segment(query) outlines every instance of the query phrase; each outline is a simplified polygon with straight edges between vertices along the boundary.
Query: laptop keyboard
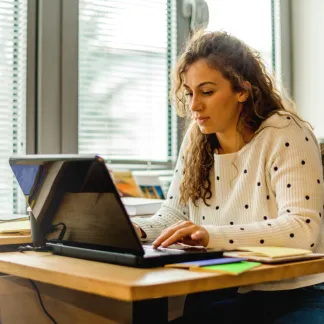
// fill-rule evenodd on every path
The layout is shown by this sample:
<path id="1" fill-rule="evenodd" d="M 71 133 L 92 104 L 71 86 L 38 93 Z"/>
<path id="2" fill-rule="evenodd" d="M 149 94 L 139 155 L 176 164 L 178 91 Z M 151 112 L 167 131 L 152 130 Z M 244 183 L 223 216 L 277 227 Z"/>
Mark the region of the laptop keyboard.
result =
<path id="1" fill-rule="evenodd" d="M 185 250 L 180 248 L 176 246 L 173 247 L 172 244 L 170 247 L 166 248 L 160 247 L 156 249 L 151 245 L 143 245 L 143 248 L 145 252 L 145 256 L 156 255 L 176 254 L 181 254 L 185 253 Z"/>

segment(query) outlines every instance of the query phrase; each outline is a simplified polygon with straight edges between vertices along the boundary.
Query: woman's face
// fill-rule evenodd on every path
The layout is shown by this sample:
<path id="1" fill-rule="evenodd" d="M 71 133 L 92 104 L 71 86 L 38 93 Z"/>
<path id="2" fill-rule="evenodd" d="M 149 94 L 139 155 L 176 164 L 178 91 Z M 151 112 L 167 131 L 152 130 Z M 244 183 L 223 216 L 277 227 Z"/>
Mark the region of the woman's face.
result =
<path id="1" fill-rule="evenodd" d="M 246 92 L 234 92 L 229 81 L 223 77 L 219 71 L 208 66 L 206 60 L 199 60 L 190 66 L 184 76 L 184 85 L 185 91 L 193 117 L 196 121 L 202 133 L 206 134 L 217 133 L 225 133 L 235 131 L 242 106 L 242 102 L 246 100 L 247 96 Z"/>

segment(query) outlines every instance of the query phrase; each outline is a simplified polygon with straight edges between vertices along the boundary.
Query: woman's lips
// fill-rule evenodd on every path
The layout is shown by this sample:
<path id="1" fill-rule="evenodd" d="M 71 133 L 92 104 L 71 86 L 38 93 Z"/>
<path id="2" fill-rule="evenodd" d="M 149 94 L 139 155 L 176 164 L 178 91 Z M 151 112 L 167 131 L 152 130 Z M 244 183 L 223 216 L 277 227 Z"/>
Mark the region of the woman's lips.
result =
<path id="1" fill-rule="evenodd" d="M 201 125 L 205 123 L 209 118 L 210 117 L 200 117 L 196 118 L 196 119 L 199 125 L 200 124 Z"/>

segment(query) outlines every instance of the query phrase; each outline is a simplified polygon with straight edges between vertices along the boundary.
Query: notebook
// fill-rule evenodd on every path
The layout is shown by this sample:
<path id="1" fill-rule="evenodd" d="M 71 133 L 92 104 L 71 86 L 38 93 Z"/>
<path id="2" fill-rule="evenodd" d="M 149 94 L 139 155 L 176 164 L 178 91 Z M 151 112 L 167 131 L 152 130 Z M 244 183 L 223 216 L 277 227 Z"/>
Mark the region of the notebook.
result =
<path id="1" fill-rule="evenodd" d="M 224 252 L 224 256 L 231 257 L 239 257 L 248 260 L 256 261 L 266 263 L 279 263 L 293 261 L 312 259 L 324 257 L 324 254 L 314 253 L 310 250 L 292 248 L 282 247 L 273 247 L 265 246 L 263 247 L 243 247 L 236 249 L 238 251 Z"/>
<path id="2" fill-rule="evenodd" d="M 136 233 L 129 216 L 103 159 L 98 156 L 64 155 L 28 155 L 24 156 L 14 156 L 9 159 L 10 166 L 32 210 L 30 217 L 33 246 L 44 247 L 56 254 L 80 258 L 138 267 L 153 267 L 167 264 L 222 257 L 222 252 L 203 248 L 190 248 L 180 245 L 176 245 L 166 248 L 154 249 L 152 245 L 143 247 Z"/>

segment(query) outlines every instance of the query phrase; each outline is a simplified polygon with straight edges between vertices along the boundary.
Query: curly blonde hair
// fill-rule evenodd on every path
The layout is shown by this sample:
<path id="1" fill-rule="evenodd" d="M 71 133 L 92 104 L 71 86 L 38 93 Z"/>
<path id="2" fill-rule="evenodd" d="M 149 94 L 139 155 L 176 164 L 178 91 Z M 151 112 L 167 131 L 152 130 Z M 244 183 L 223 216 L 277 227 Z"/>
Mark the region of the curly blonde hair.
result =
<path id="1" fill-rule="evenodd" d="M 237 126 L 238 130 L 241 134 L 243 129 L 248 129 L 254 133 L 259 127 L 263 121 L 275 113 L 281 111 L 293 110 L 293 107 L 286 109 L 286 103 L 292 103 L 291 101 L 285 102 L 277 90 L 271 77 L 267 72 L 258 52 L 250 48 L 243 42 L 225 32 L 206 32 L 203 28 L 192 34 L 178 60 L 172 74 L 172 82 L 170 96 L 179 116 L 186 117 L 190 128 L 190 141 L 184 156 L 184 172 L 180 187 L 180 202 L 184 204 L 190 199 L 196 204 L 197 200 L 201 198 L 208 207 L 206 200 L 212 197 L 210 174 L 213 164 L 213 150 L 220 147 L 216 134 L 203 134 L 196 123 L 192 119 L 189 105 L 186 99 L 183 86 L 184 74 L 192 64 L 202 59 L 206 60 L 207 64 L 221 72 L 223 77 L 230 81 L 233 92 L 248 91 L 249 95 L 242 108 Z M 247 89 L 245 80 L 252 86 Z"/>

